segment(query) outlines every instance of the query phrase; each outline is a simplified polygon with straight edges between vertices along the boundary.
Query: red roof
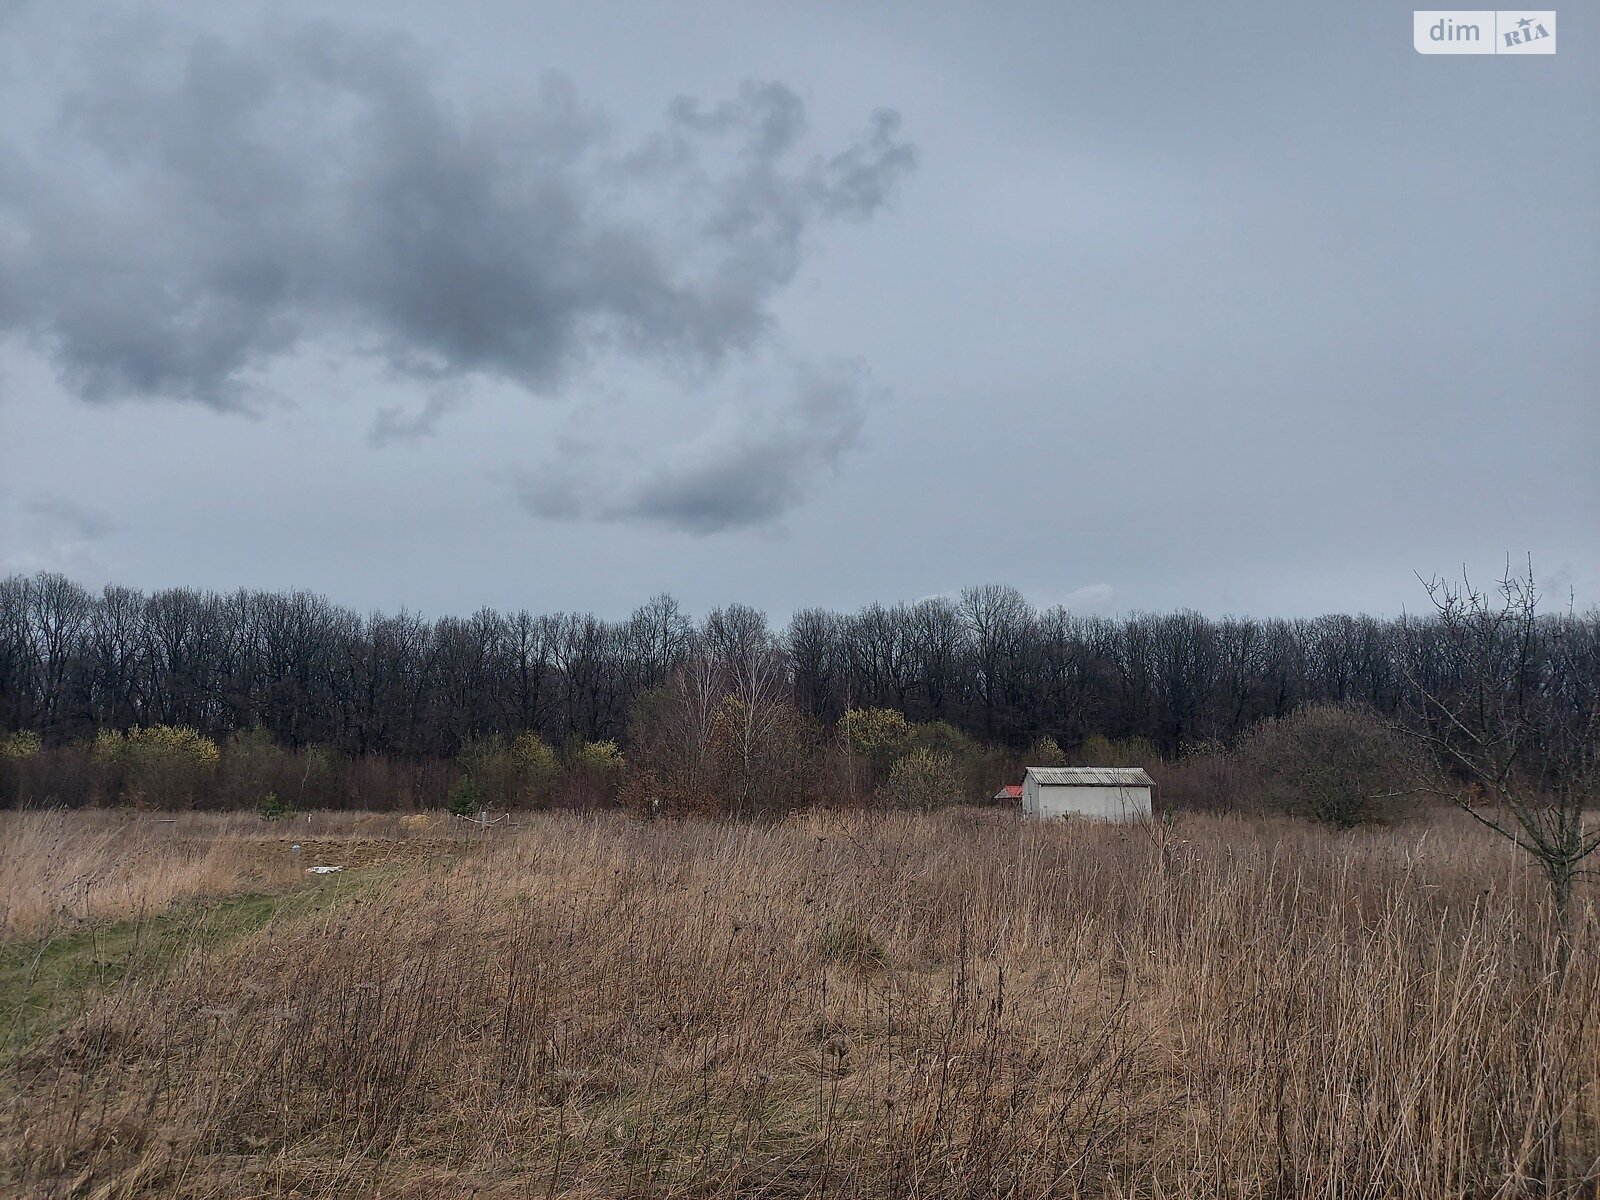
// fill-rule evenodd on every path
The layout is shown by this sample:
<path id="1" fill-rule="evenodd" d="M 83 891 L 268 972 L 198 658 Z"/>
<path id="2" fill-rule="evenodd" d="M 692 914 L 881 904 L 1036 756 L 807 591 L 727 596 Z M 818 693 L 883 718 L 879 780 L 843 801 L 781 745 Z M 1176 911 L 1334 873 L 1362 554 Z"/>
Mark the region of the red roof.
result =
<path id="1" fill-rule="evenodd" d="M 1003 786 L 996 795 L 996 798 L 1020 799 L 1023 789 L 1021 784 Z"/>

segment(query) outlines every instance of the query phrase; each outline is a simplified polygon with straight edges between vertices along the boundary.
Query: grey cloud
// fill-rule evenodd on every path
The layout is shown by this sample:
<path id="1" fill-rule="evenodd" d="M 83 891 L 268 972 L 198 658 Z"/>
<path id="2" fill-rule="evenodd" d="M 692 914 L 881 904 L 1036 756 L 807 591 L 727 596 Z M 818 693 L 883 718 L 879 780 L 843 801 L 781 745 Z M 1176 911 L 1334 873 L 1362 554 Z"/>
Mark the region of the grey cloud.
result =
<path id="1" fill-rule="evenodd" d="M 441 420 L 447 415 L 465 406 L 467 399 L 465 391 L 459 387 L 440 386 L 431 393 L 420 409 L 410 414 L 398 406 L 384 406 L 378 410 L 367 438 L 368 445 L 378 448 L 434 436 Z"/>
<path id="2" fill-rule="evenodd" d="M 9 489 L 0 488 L 0 514 L 12 516 L 6 545 L 0 548 L 0 573 L 62 572 L 84 581 L 106 577 L 106 567 L 99 552 L 108 537 L 124 528 L 123 524 L 101 509 L 49 492 L 22 498 Z"/>
<path id="3" fill-rule="evenodd" d="M 259 376 L 277 357 L 314 342 L 357 347 L 396 371 L 427 380 L 500 377 L 535 392 L 555 391 L 575 367 L 609 351 L 702 372 L 758 342 L 773 325 L 768 302 L 793 277 L 818 222 L 869 218 L 915 162 L 891 112 L 877 112 L 863 139 L 832 154 L 804 155 L 804 105 L 781 83 L 748 84 L 724 102 L 674 101 L 660 130 L 636 146 L 617 147 L 605 120 L 560 79 L 547 80 L 536 103 L 510 108 L 461 105 L 443 93 L 419 48 L 409 40 L 320 25 L 266 34 L 252 43 L 153 34 L 151 47 L 87 61 L 84 82 L 58 104 L 59 127 L 34 146 L 0 144 L 0 331 L 25 334 L 47 349 L 62 377 L 81 399 L 166 398 L 236 409 L 260 405 Z M 439 413 L 423 412 L 413 428 L 398 413 L 379 416 L 375 441 L 427 431 Z"/>
<path id="4" fill-rule="evenodd" d="M 827 163 L 818 195 L 819 202 L 829 215 L 854 220 L 866 220 L 889 198 L 890 191 L 900 175 L 912 169 L 916 162 L 916 148 L 899 139 L 900 118 L 893 110 L 879 109 L 873 114 L 871 131 L 868 139 L 837 154 Z"/>
<path id="5" fill-rule="evenodd" d="M 525 508 L 539 517 L 662 526 L 700 536 L 751 527 L 769 527 L 809 497 L 861 435 L 870 389 L 860 364 L 840 364 L 825 368 L 801 365 L 781 403 L 747 403 L 727 409 L 696 438 L 656 454 L 654 465 L 639 467 L 630 459 L 611 460 L 594 443 L 567 444 L 559 461 L 521 479 L 519 488 Z M 593 486 L 594 479 L 605 479 L 604 489 Z"/>
<path id="6" fill-rule="evenodd" d="M 118 530 L 122 526 L 107 513 L 60 496 L 47 495 L 30 498 L 22 505 L 25 511 L 53 531 L 66 534 L 83 541 L 98 540 Z"/>

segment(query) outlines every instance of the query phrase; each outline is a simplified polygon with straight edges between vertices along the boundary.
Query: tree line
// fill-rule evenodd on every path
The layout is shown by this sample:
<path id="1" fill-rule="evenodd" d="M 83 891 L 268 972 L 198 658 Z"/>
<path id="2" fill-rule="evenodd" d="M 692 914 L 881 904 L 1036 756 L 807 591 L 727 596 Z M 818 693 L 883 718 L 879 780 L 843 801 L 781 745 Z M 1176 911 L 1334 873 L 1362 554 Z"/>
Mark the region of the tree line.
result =
<path id="1" fill-rule="evenodd" d="M 0 727 L 37 734 L 47 746 L 92 737 L 99 731 L 177 725 L 217 738 L 260 731 L 286 747 L 319 746 L 350 756 L 379 753 L 409 759 L 450 758 L 477 740 L 535 732 L 553 745 L 613 741 L 627 748 L 641 703 L 669 684 L 749 697 L 748 714 L 775 697 L 806 719 L 831 727 L 850 709 L 894 710 L 913 723 L 942 723 L 986 744 L 1021 751 L 1047 737 L 1070 750 L 1093 736 L 1142 740 L 1169 758 L 1200 743 L 1230 743 L 1263 719 L 1281 718 L 1308 704 L 1358 704 L 1383 716 L 1405 704 L 1408 675 L 1440 690 L 1456 685 L 1446 631 L 1438 621 L 1335 614 L 1311 619 L 1211 618 L 1192 611 L 1107 617 L 1032 607 L 1012 586 L 986 585 L 911 604 L 873 605 L 850 614 L 805 608 L 780 630 L 755 610 L 733 604 L 694 620 L 672 596 L 657 595 L 622 621 L 582 613 L 480 612 L 429 620 L 408 612 L 362 615 L 309 592 L 87 589 L 60 575 L 46 573 L 0 581 Z M 1600 613 L 1569 621 L 1569 635 L 1600 646 Z"/>

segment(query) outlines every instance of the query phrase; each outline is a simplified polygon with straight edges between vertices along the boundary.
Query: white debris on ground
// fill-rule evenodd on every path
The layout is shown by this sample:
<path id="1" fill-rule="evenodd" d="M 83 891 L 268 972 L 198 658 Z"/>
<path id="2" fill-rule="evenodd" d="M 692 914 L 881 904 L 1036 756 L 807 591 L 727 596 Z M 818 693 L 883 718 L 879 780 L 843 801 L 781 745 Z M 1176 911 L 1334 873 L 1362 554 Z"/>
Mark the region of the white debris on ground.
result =
<path id="1" fill-rule="evenodd" d="M 341 866 L 315 866 L 307 869 L 307 873 L 318 874 L 325 874 L 337 872 L 341 872 L 344 868 Z"/>

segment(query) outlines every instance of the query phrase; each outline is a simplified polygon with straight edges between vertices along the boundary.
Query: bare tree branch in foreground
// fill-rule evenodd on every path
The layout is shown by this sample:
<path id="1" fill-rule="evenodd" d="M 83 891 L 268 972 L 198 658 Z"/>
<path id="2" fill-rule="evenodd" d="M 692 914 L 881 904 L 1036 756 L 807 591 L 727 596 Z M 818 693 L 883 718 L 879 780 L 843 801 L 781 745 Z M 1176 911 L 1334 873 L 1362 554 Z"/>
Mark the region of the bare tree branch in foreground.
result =
<path id="1" fill-rule="evenodd" d="M 1465 577 L 1460 584 L 1435 579 L 1424 583 L 1435 609 L 1433 636 L 1423 636 L 1421 622 L 1407 621 L 1403 667 L 1409 691 L 1409 732 L 1428 750 L 1437 774 L 1429 787 L 1531 855 L 1547 877 L 1556 911 L 1561 961 L 1566 962 L 1573 883 L 1584 872 L 1583 861 L 1600 846 L 1600 828 L 1586 821 L 1585 807 L 1594 803 L 1600 778 L 1600 718 L 1594 679 L 1600 648 L 1592 627 L 1571 610 L 1541 615 L 1531 567 L 1524 577 L 1507 572 L 1491 590 L 1478 590 Z"/>

